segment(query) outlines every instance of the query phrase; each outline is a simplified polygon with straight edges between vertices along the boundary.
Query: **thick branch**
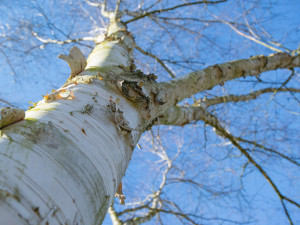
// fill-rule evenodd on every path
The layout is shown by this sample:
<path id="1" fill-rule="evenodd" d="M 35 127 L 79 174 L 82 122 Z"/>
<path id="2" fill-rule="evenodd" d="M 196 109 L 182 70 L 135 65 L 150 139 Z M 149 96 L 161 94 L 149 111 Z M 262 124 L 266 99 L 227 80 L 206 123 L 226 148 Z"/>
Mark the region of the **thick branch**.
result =
<path id="1" fill-rule="evenodd" d="M 183 126 L 187 124 L 201 120 L 205 121 L 206 116 L 207 112 L 205 110 L 203 106 L 175 106 L 171 108 L 162 116 L 158 118 L 160 119 L 156 122 L 156 125 L 170 125 Z M 300 166 L 300 164 L 296 161 L 286 155 L 279 152 L 273 149 L 267 147 L 255 141 L 251 141 L 238 137 L 234 137 L 236 141 L 241 142 L 242 142 L 253 145 L 255 148 L 259 148 L 265 151 L 261 151 L 264 153 L 269 152 L 267 153 L 273 154 L 285 159 L 290 162 L 297 166 Z"/>
<path id="2" fill-rule="evenodd" d="M 163 115 L 159 117 L 155 124 L 156 125 L 166 125 L 183 126 L 192 122 L 193 121 L 195 121 L 202 120 L 204 117 L 205 110 L 201 107 L 187 106 L 180 107 L 182 106 L 173 106 Z"/>
<path id="3" fill-rule="evenodd" d="M 157 101 L 161 101 L 161 99 L 168 99 L 168 104 L 171 105 L 202 91 L 210 89 L 219 84 L 222 84 L 227 81 L 241 77 L 257 75 L 263 72 L 274 70 L 281 68 L 290 69 L 296 67 L 300 67 L 300 55 L 292 56 L 287 53 L 277 53 L 267 56 L 258 56 L 247 59 L 238 60 L 216 65 L 211 66 L 204 69 L 187 74 L 187 75 L 169 82 L 160 83 L 160 89 L 156 99 Z"/>
<path id="4" fill-rule="evenodd" d="M 204 108 L 200 107 L 193 107 L 191 106 L 187 107 L 183 107 L 175 106 L 169 110 L 165 115 L 158 120 L 158 124 L 179 125 L 183 125 L 190 122 L 194 120 L 201 120 L 213 127 L 218 135 L 223 137 L 229 140 L 233 145 L 239 149 L 244 156 L 248 159 L 250 163 L 256 167 L 263 176 L 270 184 L 273 189 L 276 193 L 279 198 L 284 209 L 285 213 L 291 224 L 293 224 L 289 213 L 286 207 L 284 200 L 285 200 L 296 206 L 300 208 L 300 204 L 288 198 L 281 193 L 277 186 L 274 182 L 266 172 L 252 157 L 248 152 L 247 149 L 243 148 L 239 143 L 239 141 L 244 141 L 234 136 L 227 130 L 223 127 L 215 116 L 207 112 Z M 282 156 L 282 154 L 279 155 Z"/>

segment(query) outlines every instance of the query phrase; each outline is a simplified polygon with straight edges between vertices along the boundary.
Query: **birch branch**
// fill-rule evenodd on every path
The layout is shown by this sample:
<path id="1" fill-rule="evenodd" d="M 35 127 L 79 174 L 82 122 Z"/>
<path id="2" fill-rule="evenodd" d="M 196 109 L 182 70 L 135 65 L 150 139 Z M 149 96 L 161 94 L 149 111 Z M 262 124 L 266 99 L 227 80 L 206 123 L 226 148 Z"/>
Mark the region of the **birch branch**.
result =
<path id="1" fill-rule="evenodd" d="M 117 16 L 120 11 L 120 5 L 122 0 L 118 0 L 116 4 L 115 10 L 114 14 L 115 12 L 115 16 L 116 14 Z"/>
<path id="2" fill-rule="evenodd" d="M 153 14 L 165 12 L 173 10 L 179 8 L 183 7 L 188 6 L 199 4 L 216 4 L 226 2 L 227 0 L 214 1 L 210 1 L 202 0 L 204 1 L 199 1 L 195 2 L 182 4 L 172 7 L 163 9 L 155 10 L 148 12 L 141 11 L 143 12 L 138 16 L 125 22 L 125 24 L 131 23 L 132 22 L 143 18 L 149 16 Z M 129 13 L 128 14 L 129 16 Z"/>
<path id="3" fill-rule="evenodd" d="M 300 67 L 300 55 L 292 56 L 287 53 L 278 53 L 267 56 L 260 56 L 252 57 L 249 59 L 243 59 L 214 65 L 201 70 L 190 73 L 180 78 L 172 80 L 168 82 L 163 82 L 159 84 L 156 99 L 160 104 L 165 104 L 167 101 L 170 106 L 184 99 L 202 91 L 211 89 L 219 84 L 222 85 L 227 81 L 242 77 L 258 75 L 263 72 L 275 70 L 280 68 L 283 69 L 290 69 L 296 67 Z"/>
<path id="4" fill-rule="evenodd" d="M 185 106 L 173 106 L 165 113 L 161 116 L 157 118 L 159 119 L 155 122 L 155 125 L 168 125 L 179 126 L 183 126 L 190 123 L 194 121 L 203 120 L 204 118 L 205 111 L 203 107 Z"/>
<path id="5" fill-rule="evenodd" d="M 259 90 L 243 95 L 230 95 L 217 97 L 206 99 L 201 99 L 197 101 L 203 107 L 207 107 L 223 103 L 236 102 L 243 102 L 257 99 L 260 95 L 268 93 L 272 93 L 275 94 L 281 92 L 295 92 L 300 93 L 300 89 L 294 88 L 266 88 L 264 89 Z"/>
<path id="6" fill-rule="evenodd" d="M 299 163 L 295 160 L 293 158 L 281 153 L 276 150 L 269 148 L 264 145 L 261 144 L 256 141 L 251 141 L 238 137 L 235 138 L 238 140 L 238 141 L 253 145 L 255 148 L 259 148 L 264 150 L 259 152 L 266 154 L 266 152 L 269 152 L 271 155 L 272 153 L 274 154 L 285 159 L 291 163 L 295 164 L 295 165 L 300 167 L 300 163 Z M 257 151 L 259 150 L 254 150 Z"/>
<path id="7" fill-rule="evenodd" d="M 285 200 L 289 202 L 293 205 L 299 208 L 300 208 L 300 204 L 296 202 L 282 194 L 278 187 L 267 173 L 261 166 L 261 165 L 256 162 L 249 153 L 247 149 L 243 148 L 239 143 L 238 139 L 222 126 L 218 120 L 218 118 L 206 111 L 205 110 L 203 117 L 203 121 L 207 124 L 214 128 L 216 132 L 216 134 L 228 140 L 245 156 L 248 160 L 261 174 L 268 182 L 280 200 L 281 203 L 285 213 L 291 225 L 293 225 L 294 224 L 291 218 L 291 216 L 288 210 L 284 201 Z"/>
<path id="8" fill-rule="evenodd" d="M 215 129 L 216 134 L 230 141 L 248 160 L 253 166 L 255 166 L 262 175 L 269 183 L 279 198 L 280 200 L 286 215 L 290 223 L 293 224 L 292 220 L 284 201 L 284 199 L 300 209 L 300 204 L 296 202 L 282 194 L 278 187 L 271 178 L 266 172 L 252 157 L 248 152 L 248 150 L 242 147 L 239 143 L 240 141 L 244 141 L 234 136 L 227 130 L 222 126 L 217 117 L 213 115 L 208 112 L 202 107 L 183 107 L 175 106 L 169 110 L 163 117 L 159 119 L 158 123 L 162 124 L 183 125 L 190 122 L 194 120 L 201 120 Z"/>
<path id="9" fill-rule="evenodd" d="M 37 37 L 36 38 L 36 39 L 45 44 L 57 44 L 61 45 L 71 43 L 76 43 L 82 41 L 95 41 L 95 37 L 87 37 L 71 39 L 64 40 L 64 41 L 52 39 L 45 39 L 39 36 L 36 32 L 32 31 L 33 36 Z"/>
<path id="10" fill-rule="evenodd" d="M 200 121 L 198 120 L 206 121 L 208 115 L 206 110 L 201 106 L 175 106 L 171 108 L 162 116 L 161 117 L 160 116 L 158 121 L 156 121 L 156 125 L 172 125 L 183 126 L 187 124 L 191 123 L 194 121 Z M 265 153 L 267 152 L 271 154 L 274 154 L 285 159 L 293 164 L 297 165 L 295 166 L 300 166 L 300 163 L 294 160 L 290 157 L 273 149 L 267 147 L 261 144 L 256 141 L 251 141 L 238 137 L 234 137 L 235 140 L 239 142 L 243 142 L 251 145 L 257 148 L 264 150 L 259 152 Z"/>
<path id="11" fill-rule="evenodd" d="M 12 107 L 16 107 L 10 103 L 9 102 L 2 99 L 0 99 L 0 102 L 2 102 Z"/>
<path id="12" fill-rule="evenodd" d="M 221 20 L 223 23 L 227 25 L 238 34 L 241 36 L 245 37 L 246 38 L 263 46 L 272 50 L 273 51 L 277 52 L 281 52 L 283 51 L 279 49 L 274 47 L 274 46 L 268 44 L 261 40 L 260 39 L 258 36 L 254 37 L 246 34 L 247 33 L 244 33 L 235 27 L 230 23 L 226 21 L 222 20 Z"/>
<path id="13" fill-rule="evenodd" d="M 116 211 L 114 209 L 113 204 L 109 207 L 108 212 L 109 214 L 113 225 L 122 225 L 123 223 L 118 217 L 118 215 Z"/>
<path id="14" fill-rule="evenodd" d="M 207 116 L 207 113 L 203 107 L 199 106 L 198 107 L 192 106 L 175 106 L 171 108 L 161 117 L 159 117 L 159 119 L 156 123 L 156 125 L 172 125 L 183 126 L 187 124 L 191 123 L 194 121 L 198 121 L 200 120 L 205 121 Z M 243 142 L 251 145 L 255 148 L 259 148 L 263 150 L 264 151 L 260 151 L 261 153 L 268 154 L 267 153 L 276 155 L 279 157 L 283 158 L 293 164 L 300 167 L 300 163 L 299 163 L 291 157 L 288 156 L 273 149 L 267 147 L 261 144 L 256 141 L 251 141 L 238 137 L 234 137 L 236 141 L 241 142 Z M 257 151 L 259 150 L 254 150 Z"/>
<path id="15" fill-rule="evenodd" d="M 158 212 L 158 210 L 150 208 L 149 207 L 149 211 L 146 215 L 142 216 L 138 216 L 131 219 L 126 220 L 124 223 L 124 224 L 129 225 L 137 225 L 142 224 L 151 220 Z"/>
<path id="16" fill-rule="evenodd" d="M 111 206 L 109 212 L 112 219 L 114 225 L 124 224 L 128 225 L 133 224 L 131 225 L 136 225 L 144 223 L 151 220 L 152 218 L 158 214 L 162 206 L 160 196 L 162 193 L 163 189 L 166 185 L 168 180 L 167 176 L 170 171 L 172 167 L 172 163 L 176 158 L 179 154 L 179 150 L 176 155 L 171 159 L 170 159 L 162 145 L 160 142 L 161 148 L 158 149 L 160 150 L 155 151 L 155 154 L 158 155 L 163 163 L 163 166 L 167 166 L 163 172 L 162 176 L 162 180 L 159 186 L 158 190 L 151 194 L 151 201 L 150 201 L 145 204 L 141 203 L 140 206 L 133 208 L 126 209 L 121 212 L 116 212 Z M 140 216 L 135 217 L 128 219 L 125 221 L 121 221 L 118 217 L 127 213 L 133 213 L 141 210 L 144 209 L 148 209 L 148 211 L 146 212 L 141 212 L 144 213 Z"/>
<path id="17" fill-rule="evenodd" d="M 11 61 L 5 52 L 5 51 L 0 48 L 0 52 L 3 54 L 6 59 L 6 61 L 12 72 L 14 76 L 14 80 L 16 80 L 17 76 L 17 74 L 12 63 L 11 62 Z"/>
<path id="18" fill-rule="evenodd" d="M 106 3 L 102 3 L 92 2 L 88 0 L 86 0 L 86 3 L 94 7 L 99 7 L 100 9 L 103 5 L 104 4 Z M 106 2 L 105 0 L 104 2 Z"/>
<path id="19" fill-rule="evenodd" d="M 172 72 L 166 65 L 166 64 L 155 55 L 151 53 L 144 50 L 138 46 L 136 44 L 135 48 L 143 54 L 151 57 L 155 59 L 169 74 L 172 78 L 175 78 L 176 77 Z"/>

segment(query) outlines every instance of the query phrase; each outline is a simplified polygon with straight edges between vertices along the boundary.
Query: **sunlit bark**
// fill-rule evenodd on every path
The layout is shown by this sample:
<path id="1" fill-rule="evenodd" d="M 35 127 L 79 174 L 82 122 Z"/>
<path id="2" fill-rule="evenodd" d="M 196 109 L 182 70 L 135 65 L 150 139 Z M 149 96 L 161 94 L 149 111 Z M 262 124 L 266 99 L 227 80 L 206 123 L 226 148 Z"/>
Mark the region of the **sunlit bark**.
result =
<path id="1" fill-rule="evenodd" d="M 57 224 L 100 224 L 104 217 L 129 163 L 133 149 L 142 133 L 142 119 L 137 107 L 124 97 L 117 87 L 115 78 L 109 78 L 109 74 L 117 74 L 115 66 L 129 67 L 132 61 L 131 57 L 132 39 L 116 25 L 112 22 L 113 30 L 108 39 L 97 45 L 88 58 L 88 64 L 85 71 L 71 79 L 62 87 L 56 91 L 46 96 L 31 109 L 27 111 L 25 119 L 2 129 L 0 142 L 1 148 L 1 209 L 8 215 L 18 215 L 23 224 L 38 224 L 42 223 Z"/>

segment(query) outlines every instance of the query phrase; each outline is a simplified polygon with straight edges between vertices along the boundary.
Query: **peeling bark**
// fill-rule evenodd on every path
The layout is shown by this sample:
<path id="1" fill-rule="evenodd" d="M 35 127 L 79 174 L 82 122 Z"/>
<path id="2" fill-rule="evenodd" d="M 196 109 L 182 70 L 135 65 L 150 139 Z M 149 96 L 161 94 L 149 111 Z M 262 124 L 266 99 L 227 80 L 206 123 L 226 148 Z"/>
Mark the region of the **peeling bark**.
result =
<path id="1" fill-rule="evenodd" d="M 112 23 L 113 28 L 109 27 L 110 34 L 104 41 L 98 44 L 90 55 L 85 68 L 85 58 L 77 48 L 73 48 L 68 56 L 59 56 L 67 61 L 71 68 L 71 77 L 63 87 L 46 96 L 27 112 L 25 119 L 16 123 L 4 123 L 5 128 L 1 129 L 0 149 L 0 170 L 3 175 L 0 179 L 1 210 L 7 214 L 17 215 L 23 224 L 100 224 L 104 218 L 108 208 L 124 175 L 134 148 L 147 123 L 139 111 L 139 104 L 127 99 L 120 91 L 117 86 L 117 79 L 128 75 L 129 68 L 132 63 L 131 55 L 132 51 L 130 36 L 117 24 Z"/>

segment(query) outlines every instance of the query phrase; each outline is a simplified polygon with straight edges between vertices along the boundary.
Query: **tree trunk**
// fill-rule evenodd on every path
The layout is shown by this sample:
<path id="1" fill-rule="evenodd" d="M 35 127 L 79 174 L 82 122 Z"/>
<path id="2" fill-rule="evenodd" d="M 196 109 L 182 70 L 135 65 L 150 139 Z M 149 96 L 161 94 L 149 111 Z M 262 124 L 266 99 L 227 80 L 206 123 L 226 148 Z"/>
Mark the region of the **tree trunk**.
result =
<path id="1" fill-rule="evenodd" d="M 114 21 L 109 27 L 106 39 L 98 44 L 89 56 L 87 65 L 84 71 L 77 75 L 80 65 L 80 57 L 76 58 L 76 49 L 72 49 L 69 56 L 59 56 L 68 62 L 71 67 L 71 77 L 63 87 L 46 96 L 31 109 L 27 111 L 25 119 L 5 127 L 1 130 L 0 149 L 0 169 L 1 173 L 0 184 L 0 215 L 2 223 L 11 224 L 99 224 L 103 221 L 109 206 L 113 199 L 120 181 L 124 175 L 132 154 L 133 149 L 147 124 L 142 109 L 143 96 L 135 104 L 131 99 L 130 86 L 140 84 L 145 77 L 139 79 L 138 72 L 134 73 L 129 69 L 132 65 L 131 55 L 133 43 L 132 38 L 121 23 Z M 125 81 L 127 75 L 132 77 L 130 81 Z"/>

